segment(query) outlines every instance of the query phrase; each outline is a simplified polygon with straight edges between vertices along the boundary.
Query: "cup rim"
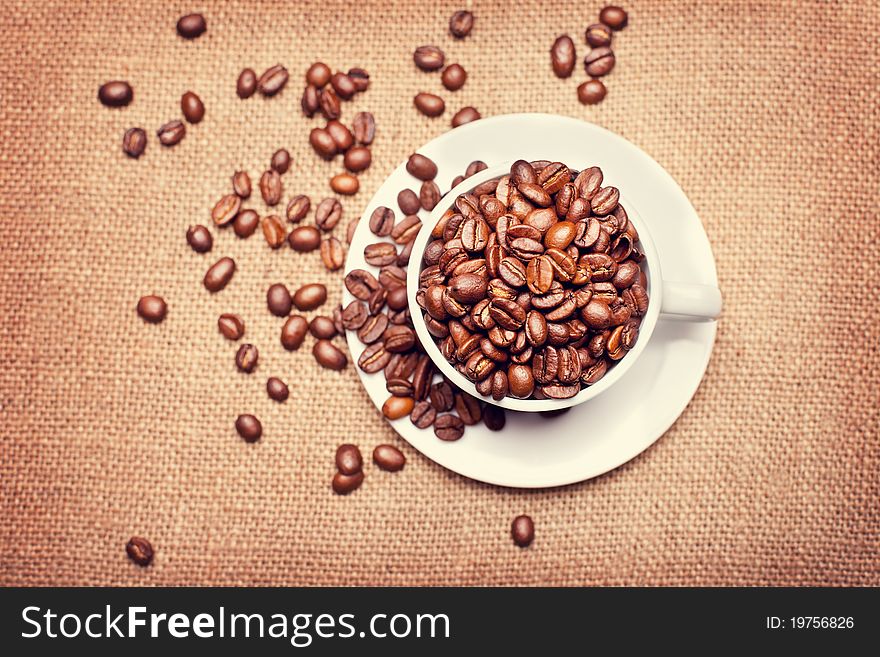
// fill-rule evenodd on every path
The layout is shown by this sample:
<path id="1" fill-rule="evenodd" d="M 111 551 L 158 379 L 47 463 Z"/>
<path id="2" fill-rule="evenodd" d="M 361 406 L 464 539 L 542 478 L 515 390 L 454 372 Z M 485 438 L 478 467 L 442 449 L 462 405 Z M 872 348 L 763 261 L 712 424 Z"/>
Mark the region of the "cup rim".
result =
<path id="1" fill-rule="evenodd" d="M 632 366 L 644 350 L 654 331 L 660 312 L 662 288 L 662 278 L 659 259 L 652 237 L 637 209 L 627 202 L 625 206 L 630 222 L 635 215 L 635 223 L 647 267 L 649 307 L 642 320 L 636 345 L 598 382 L 581 390 L 576 396 L 566 399 L 522 399 L 509 396 L 496 400 L 477 391 L 474 383 L 455 369 L 444 357 L 425 323 L 422 309 L 416 301 L 420 275 L 423 268 L 423 257 L 432 229 L 460 195 L 469 192 L 485 181 L 508 174 L 512 161 L 486 168 L 464 180 L 442 197 L 422 226 L 413 243 L 410 272 L 407 278 L 407 294 L 408 306 L 415 331 L 425 351 L 435 366 L 457 387 L 480 400 L 506 409 L 527 412 L 558 411 L 576 406 L 596 397 L 614 385 Z M 620 197 L 622 205 L 625 197 L 621 192 Z M 584 163 L 581 169 L 592 165 Z M 415 264 L 414 276 L 411 265 Z"/>

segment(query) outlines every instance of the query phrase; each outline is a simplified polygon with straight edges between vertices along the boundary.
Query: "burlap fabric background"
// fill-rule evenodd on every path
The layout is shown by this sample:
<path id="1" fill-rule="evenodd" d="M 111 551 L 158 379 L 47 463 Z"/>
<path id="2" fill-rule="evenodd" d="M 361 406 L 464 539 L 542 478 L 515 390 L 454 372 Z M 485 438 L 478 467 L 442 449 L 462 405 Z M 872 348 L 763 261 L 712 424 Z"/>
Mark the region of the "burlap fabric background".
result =
<path id="1" fill-rule="evenodd" d="M 628 2 L 631 24 L 616 40 L 617 63 L 604 104 L 586 109 L 574 97 L 583 69 L 564 82 L 550 75 L 547 50 L 557 34 L 569 31 L 579 44 L 602 3 L 472 3 L 478 20 L 471 38 L 455 43 L 447 33 L 447 17 L 464 3 L 35 3 L 5 1 L 0 12 L 2 295 L 0 584 L 324 584 L 685 585 L 880 584 L 878 396 L 878 187 L 880 11 L 876 3 Z M 387 172 L 420 144 L 444 131 L 454 110 L 473 103 L 486 115 L 547 110 L 588 119 L 620 133 L 653 154 L 683 186 L 705 223 L 717 260 L 725 307 L 714 355 L 701 388 L 679 421 L 654 447 L 627 465 L 592 482 L 536 493 L 474 484 L 427 461 L 392 433 L 367 398 L 352 367 L 341 374 L 318 369 L 308 352 L 286 353 L 277 341 L 281 322 L 265 311 L 265 288 L 272 282 L 325 281 L 338 302 L 340 275 L 325 273 L 318 256 L 269 251 L 260 235 L 244 241 L 223 230 L 209 256 L 195 255 L 183 240 L 187 224 L 202 222 L 238 167 L 259 175 L 275 148 L 287 146 L 296 162 L 285 178 L 286 192 L 325 196 L 327 177 L 341 165 L 319 162 L 306 143 L 311 123 L 298 110 L 302 71 L 318 57 L 339 68 L 362 65 L 372 73 L 372 89 L 344 108 L 348 121 L 359 108 L 373 110 L 379 125 L 372 168 L 362 176 L 362 194 L 345 202 L 346 217 L 356 217 Z M 367 453 L 379 442 L 392 441 L 408 454 L 406 470 L 393 476 L 368 467 L 365 486 L 347 499 L 330 493 L 334 448 L 351 439 Z M 415 70 L 410 52 L 422 43 L 438 43 L 471 74 L 440 120 L 425 119 L 410 106 L 416 90 L 441 91 L 439 78 Z M 219 337 L 215 318 L 226 310 L 241 313 L 262 357 L 256 375 L 238 374 L 232 362 L 235 345 Z M 159 124 L 179 116 L 179 95 L 192 88 L 206 101 L 207 117 L 174 149 L 161 149 L 153 135 Z M 291 85 L 275 99 L 237 99 L 234 79 L 245 65 L 260 71 L 278 61 L 291 69 Z M 222 254 L 234 256 L 240 269 L 228 290 L 209 296 L 199 282 L 207 265 Z M 124 110 L 106 110 L 94 98 L 99 83 L 117 77 L 132 81 L 136 101 Z M 145 325 L 133 312 L 138 297 L 154 291 L 169 300 L 169 318 L 159 326 Z M 122 547 L 131 534 L 147 536 L 158 550 L 154 565 L 146 570 L 129 563 Z M 208 15 L 209 33 L 193 43 L 175 36 L 175 18 L 196 8 Z M 510 519 L 523 511 L 535 517 L 538 538 L 529 550 L 516 549 L 509 539 Z M 121 132 L 132 124 L 147 127 L 151 142 L 140 162 L 120 153 Z M 255 412 L 264 420 L 264 439 L 249 447 L 236 436 L 232 423 L 239 412 Z M 265 378 L 273 373 L 293 382 L 291 400 L 280 406 L 265 397 Z"/>

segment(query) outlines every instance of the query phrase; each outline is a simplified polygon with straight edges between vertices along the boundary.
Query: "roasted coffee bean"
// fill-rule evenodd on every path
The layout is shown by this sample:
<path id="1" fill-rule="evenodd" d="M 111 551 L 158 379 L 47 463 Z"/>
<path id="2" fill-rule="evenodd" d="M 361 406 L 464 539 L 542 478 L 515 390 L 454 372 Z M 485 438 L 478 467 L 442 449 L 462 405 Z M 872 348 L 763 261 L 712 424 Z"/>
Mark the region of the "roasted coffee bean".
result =
<path id="1" fill-rule="evenodd" d="M 400 353 L 405 352 L 411 349 L 415 346 L 416 340 L 415 332 L 407 326 L 403 325 L 392 325 L 385 330 L 382 336 L 386 349 L 392 353 Z"/>
<path id="2" fill-rule="evenodd" d="M 617 271 L 612 278 L 611 281 L 616 288 L 620 290 L 626 289 L 636 282 L 640 273 L 639 265 L 629 259 L 619 264 Z"/>
<path id="3" fill-rule="evenodd" d="M 342 321 L 345 328 L 349 330 L 355 330 L 361 327 L 366 321 L 369 315 L 366 307 L 363 302 L 354 299 L 342 312 Z"/>
<path id="4" fill-rule="evenodd" d="M 285 317 L 290 314 L 292 307 L 292 299 L 289 290 L 282 284 L 278 283 L 270 286 L 267 292 L 267 307 L 272 314 L 281 317 Z"/>
<path id="5" fill-rule="evenodd" d="M 565 250 L 574 240 L 577 233 L 577 228 L 576 224 L 569 221 L 559 221 L 550 227 L 544 236 L 544 244 L 547 249 L 556 249 Z"/>
<path id="6" fill-rule="evenodd" d="M 330 83 L 338 96 L 343 99 L 348 100 L 354 96 L 357 90 L 353 81 L 348 75 L 340 72 L 337 72 L 331 76 Z"/>
<path id="7" fill-rule="evenodd" d="M 373 115 L 369 112 L 359 112 L 355 117 L 353 121 L 353 132 L 356 143 L 367 146 L 372 143 L 375 135 L 375 120 Z"/>
<path id="8" fill-rule="evenodd" d="M 422 225 L 421 221 L 417 215 L 413 214 L 405 217 L 394 226 L 390 235 L 397 244 L 405 244 L 415 239 Z"/>
<path id="9" fill-rule="evenodd" d="M 443 412 L 450 411 L 454 405 L 454 392 L 452 386 L 445 380 L 431 386 L 429 394 L 430 398 L 430 403 L 437 412 Z"/>
<path id="10" fill-rule="evenodd" d="M 432 181 L 424 181 L 421 186 L 419 194 L 420 203 L 422 208 L 429 211 L 433 210 L 439 202 L 442 195 L 439 188 L 435 182 L 431 180 Z"/>
<path id="11" fill-rule="evenodd" d="M 296 226 L 288 236 L 288 242 L 291 248 L 298 252 L 307 252 L 312 251 L 320 247 L 321 239 L 321 232 L 314 226 Z"/>
<path id="12" fill-rule="evenodd" d="M 354 137 L 350 130 L 337 120 L 329 120 L 325 128 L 330 135 L 339 152 L 347 151 L 354 143 Z"/>
<path id="13" fill-rule="evenodd" d="M 481 338 L 479 341 L 479 347 L 481 352 L 486 356 L 497 363 L 505 363 L 508 359 L 508 355 L 507 351 L 500 349 L 488 338 Z M 465 352 L 464 356 L 466 359 L 467 355 Z M 473 337 L 478 338 L 475 334 Z"/>
<path id="14" fill-rule="evenodd" d="M 626 350 L 633 349 L 638 338 L 639 328 L 639 323 L 635 321 L 629 321 L 623 326 L 623 330 L 621 334 L 621 343 Z"/>
<path id="15" fill-rule="evenodd" d="M 306 319 L 299 315 L 292 315 L 286 321 L 281 330 L 281 341 L 282 345 L 286 350 L 291 351 L 297 350 L 302 344 L 308 330 L 308 323 Z"/>
<path id="16" fill-rule="evenodd" d="M 322 62 L 314 62 L 309 68 L 306 73 L 305 78 L 307 83 L 313 85 L 318 88 L 322 88 L 330 82 L 332 73 L 330 67 L 326 64 Z"/>
<path id="17" fill-rule="evenodd" d="M 174 120 L 163 125 L 157 132 L 160 143 L 164 146 L 173 146 L 180 142 L 184 137 L 186 133 L 185 125 L 180 120 Z"/>
<path id="18" fill-rule="evenodd" d="M 631 303 L 627 303 L 628 307 L 630 304 L 634 315 L 642 315 L 647 311 L 648 303 L 648 298 L 646 290 L 640 284 L 634 284 L 625 292 L 629 292 L 627 296 L 631 299 Z"/>
<path id="19" fill-rule="evenodd" d="M 357 446 L 350 444 L 342 444 L 337 449 L 335 455 L 335 464 L 339 472 L 345 475 L 353 475 L 362 471 L 363 465 L 363 461 L 361 453 Z"/>
<path id="20" fill-rule="evenodd" d="M 270 215 L 265 217 L 261 221 L 261 228 L 265 239 L 270 248 L 275 249 L 279 248 L 284 243 L 285 237 L 285 229 L 281 222 L 280 218 L 275 215 Z"/>
<path id="21" fill-rule="evenodd" d="M 581 369 L 580 360 L 576 348 L 569 346 L 558 349 L 558 366 L 557 377 L 560 383 L 570 384 L 578 381 L 581 373 Z"/>
<path id="22" fill-rule="evenodd" d="M 246 373 L 251 373 L 256 368 L 258 360 L 258 350 L 253 344 L 242 344 L 236 353 L 235 360 L 236 365 L 239 370 Z"/>
<path id="23" fill-rule="evenodd" d="M 455 409 L 462 422 L 466 425 L 476 425 L 482 418 L 480 403 L 477 399 L 470 395 L 460 392 L 455 395 Z"/>
<path id="24" fill-rule="evenodd" d="M 587 74 L 594 78 L 603 76 L 611 72 L 615 64 L 615 56 L 613 51 L 608 47 L 593 48 L 585 57 L 584 63 Z"/>
<path id="25" fill-rule="evenodd" d="M 337 471 L 332 480 L 331 485 L 334 492 L 341 495 L 345 495 L 351 493 L 362 485 L 364 478 L 363 472 L 358 472 L 352 475 L 347 475 Z"/>
<path id="26" fill-rule="evenodd" d="M 445 103 L 442 98 L 434 94 L 425 92 L 421 92 L 414 96 L 414 104 L 418 111 L 427 116 L 433 118 L 442 115 L 445 110 Z"/>
<path id="27" fill-rule="evenodd" d="M 387 291 L 385 288 L 381 288 L 372 293 L 367 303 L 369 313 L 372 315 L 378 314 L 384 308 L 387 297 Z"/>
<path id="28" fill-rule="evenodd" d="M 390 265 L 396 262 L 397 256 L 397 250 L 394 244 L 386 242 L 379 242 L 365 246 L 364 253 L 364 258 L 369 265 L 380 267 Z"/>
<path id="29" fill-rule="evenodd" d="M 529 261 L 526 271 L 526 277 L 528 288 L 535 294 L 544 294 L 549 291 L 554 279 L 554 271 L 549 258 L 546 256 L 540 256 Z"/>
<path id="30" fill-rule="evenodd" d="M 597 104 L 603 100 L 607 94 L 607 90 L 603 82 L 597 79 L 591 79 L 579 85 L 577 89 L 578 100 L 585 105 L 592 105 Z"/>
<path id="31" fill-rule="evenodd" d="M 154 557 L 154 550 L 150 542 L 144 538 L 135 536 L 130 538 L 126 545 L 126 553 L 131 560 L 139 566 L 145 567 L 151 564 Z"/>
<path id="32" fill-rule="evenodd" d="M 250 176 L 244 171 L 236 171 L 232 177 L 232 186 L 234 194 L 243 199 L 249 198 L 252 192 L 252 186 Z"/>
<path id="33" fill-rule="evenodd" d="M 265 96 L 272 96 L 281 91 L 288 81 L 289 75 L 287 69 L 279 64 L 277 64 L 264 71 L 258 80 L 257 85 L 258 90 Z"/>
<path id="34" fill-rule="evenodd" d="M 556 248 L 547 248 L 543 257 L 548 262 L 549 262 L 553 272 L 554 279 L 564 283 L 570 282 L 573 278 L 576 272 L 576 262 L 567 252 Z"/>
<path id="35" fill-rule="evenodd" d="M 397 286 L 389 291 L 386 301 L 389 308 L 393 311 L 401 311 L 406 310 L 408 306 L 407 291 L 405 287 L 401 286 Z"/>
<path id="36" fill-rule="evenodd" d="M 270 377 L 267 381 L 267 395 L 273 400 L 279 402 L 283 402 L 287 400 L 289 396 L 289 388 L 282 380 L 276 377 Z"/>
<path id="37" fill-rule="evenodd" d="M 409 189 L 404 189 L 399 192 L 397 198 L 398 206 L 404 214 L 409 216 L 416 215 L 421 208 L 421 203 L 419 198 L 413 190 Z"/>
<path id="38" fill-rule="evenodd" d="M 471 253 L 482 251 L 486 248 L 490 232 L 489 224 L 480 216 L 473 216 L 462 221 L 460 239 L 465 250 Z"/>
<path id="39" fill-rule="evenodd" d="M 585 40 L 592 48 L 607 47 L 611 45 L 612 41 L 612 32 L 609 27 L 602 23 L 596 23 L 588 26 L 585 31 Z"/>
<path id="40" fill-rule="evenodd" d="M 332 120 L 340 118 L 341 112 L 341 104 L 338 96 L 332 88 L 324 88 L 319 94 L 319 107 L 321 112 L 325 119 Z"/>
<path id="41" fill-rule="evenodd" d="M 461 65 L 455 63 L 446 67 L 441 74 L 441 81 L 444 87 L 450 91 L 455 91 L 463 87 L 467 79 L 467 73 Z"/>
<path id="42" fill-rule="evenodd" d="M 545 317 L 538 311 L 532 310 L 527 313 L 525 328 L 525 335 L 529 344 L 536 347 L 542 346 L 546 342 L 548 335 L 547 323 Z"/>
<path id="43" fill-rule="evenodd" d="M 600 21 L 615 31 L 623 29 L 627 25 L 628 17 L 627 12 L 618 6 L 606 6 L 601 11 L 599 17 Z"/>
<path id="44" fill-rule="evenodd" d="M 286 215 L 288 222 L 296 224 L 302 221 L 307 215 L 310 209 L 311 205 L 309 197 L 301 194 L 293 197 L 288 204 L 286 210 Z"/>
<path id="45" fill-rule="evenodd" d="M 461 10 L 455 12 L 451 17 L 449 23 L 449 29 L 451 34 L 456 38 L 461 39 L 466 37 L 472 30 L 474 22 L 474 15 L 469 11 Z"/>
<path id="46" fill-rule="evenodd" d="M 576 225 L 576 230 L 573 244 L 583 249 L 589 248 L 595 244 L 599 238 L 601 230 L 600 223 L 594 219 L 587 219 L 578 222 Z"/>
<path id="47" fill-rule="evenodd" d="M 356 92 L 362 92 L 367 90 L 369 86 L 370 77 L 368 72 L 364 68 L 350 68 L 347 74 L 355 88 Z"/>
<path id="48" fill-rule="evenodd" d="M 474 108 L 469 106 L 463 108 L 456 113 L 452 118 L 451 124 L 453 128 L 481 119 L 481 114 Z"/>
<path id="49" fill-rule="evenodd" d="M 293 295 L 293 302 L 297 309 L 304 311 L 313 310 L 324 304 L 327 298 L 327 289 L 323 284 L 315 283 L 302 285 Z"/>
<path id="50" fill-rule="evenodd" d="M 575 61 L 575 46 L 571 38 L 567 35 L 562 35 L 555 40 L 550 51 L 551 63 L 554 74 L 560 78 L 566 78 L 570 77 L 574 69 Z"/>
<path id="51" fill-rule="evenodd" d="M 502 258 L 498 266 L 498 275 L 504 282 L 513 287 L 518 288 L 527 285 L 527 267 L 522 261 L 513 256 L 507 256 Z"/>
<path id="52" fill-rule="evenodd" d="M 496 370 L 491 377 L 492 384 L 491 389 L 491 395 L 494 400 L 498 401 L 507 396 L 509 389 L 507 374 L 502 370 Z"/>
<path id="53" fill-rule="evenodd" d="M 486 295 L 487 287 L 487 282 L 485 277 L 471 273 L 466 273 L 454 277 L 450 280 L 447 288 L 454 299 L 464 304 L 473 304 L 480 300 Z"/>
<path id="54" fill-rule="evenodd" d="M 410 414 L 410 420 L 415 426 L 421 429 L 427 428 L 434 423 L 437 411 L 426 401 L 418 401 L 414 406 Z"/>
<path id="55" fill-rule="evenodd" d="M 424 354 L 419 356 L 413 373 L 413 382 L 415 399 L 420 401 L 426 399 L 429 393 L 430 386 L 434 375 L 435 369 L 428 356 Z"/>
<path id="56" fill-rule="evenodd" d="M 358 360 L 358 365 L 363 372 L 370 373 L 376 373 L 386 368 L 389 364 L 393 355 L 386 350 L 382 342 L 377 342 L 368 345 L 362 353 Z"/>
<path id="57" fill-rule="evenodd" d="M 554 383 L 554 384 L 545 385 L 540 388 L 541 393 L 547 398 L 552 399 L 568 399 L 573 397 L 580 392 L 580 386 L 577 384 L 567 385 Z"/>
<path id="58" fill-rule="evenodd" d="M 607 372 L 607 362 L 604 360 L 599 360 L 593 365 L 583 370 L 581 378 L 582 383 L 586 385 L 592 385 L 599 381 Z"/>
<path id="59" fill-rule="evenodd" d="M 597 167 L 590 167 L 581 171 L 576 178 L 574 182 L 580 197 L 590 200 L 601 187 L 603 180 L 603 172 Z"/>
<path id="60" fill-rule="evenodd" d="M 347 365 L 347 358 L 343 352 L 339 349 L 329 340 L 322 339 L 316 341 L 313 347 L 312 352 L 315 359 L 321 366 L 327 369 L 337 370 L 341 370 Z"/>
<path id="61" fill-rule="evenodd" d="M 209 230 L 205 227 L 201 225 L 194 225 L 187 228 L 186 238 L 189 245 L 196 253 L 204 253 L 211 250 L 213 243 L 213 239 Z"/>
<path id="62" fill-rule="evenodd" d="M 611 324 L 611 312 L 607 303 L 603 303 L 598 301 L 591 301 L 581 310 L 581 315 L 584 322 L 593 330 L 605 329 Z"/>
<path id="63" fill-rule="evenodd" d="M 358 329 L 357 334 L 360 341 L 365 344 L 370 344 L 379 340 L 382 336 L 389 323 L 388 317 L 383 313 L 379 313 L 370 315 L 362 326 Z"/>
<path id="64" fill-rule="evenodd" d="M 619 195 L 618 189 L 611 186 L 600 188 L 590 200 L 593 214 L 602 216 L 611 214 L 618 205 Z"/>
<path id="65" fill-rule="evenodd" d="M 220 315 L 218 319 L 218 330 L 225 338 L 234 341 L 239 340 L 245 334 L 245 326 L 243 321 L 238 315 L 228 313 Z"/>
<path id="66" fill-rule="evenodd" d="M 203 119 L 205 112 L 205 108 L 203 102 L 195 93 L 188 91 L 181 98 L 181 111 L 187 121 L 192 124 L 197 124 Z"/>
<path id="67" fill-rule="evenodd" d="M 318 89 L 313 85 L 309 84 L 304 89 L 301 99 L 301 107 L 304 114 L 308 117 L 313 117 L 316 112 L 320 109 L 320 101 Z"/>
<path id="68" fill-rule="evenodd" d="M 491 375 L 496 368 L 496 363 L 478 350 L 471 354 L 465 364 L 463 374 L 472 381 L 479 381 L 484 379 Z"/>
<path id="69" fill-rule="evenodd" d="M 124 134 L 122 148 L 124 153 L 130 157 L 136 159 L 140 157 L 144 152 L 146 148 L 147 140 L 146 132 L 140 128 L 129 128 Z"/>
<path id="70" fill-rule="evenodd" d="M 324 159 L 329 160 L 333 158 L 338 152 L 336 143 L 328 130 L 324 128 L 314 128 L 310 131 L 309 138 L 309 142 L 317 154 Z"/>
<path id="71" fill-rule="evenodd" d="M 238 416 L 235 422 L 235 428 L 239 435 L 248 443 L 253 443 L 259 440 L 262 434 L 262 426 L 259 420 L 254 415 L 248 414 L 243 414 Z"/>
<path id="72" fill-rule="evenodd" d="M 239 97 L 244 99 L 251 97 L 257 90 L 257 77 L 255 72 L 251 68 L 246 68 L 242 70 L 237 79 L 236 88 L 236 92 Z"/>
<path id="73" fill-rule="evenodd" d="M 346 240 L 350 245 L 358 226 L 359 222 L 359 218 L 356 217 L 350 220 L 346 227 Z"/>
<path id="74" fill-rule="evenodd" d="M 235 219 L 239 212 L 241 207 L 241 198 L 235 194 L 228 194 L 221 198 L 215 205 L 212 210 L 211 215 L 212 219 L 216 225 L 221 226 L 229 224 Z"/>
<path id="75" fill-rule="evenodd" d="M 330 236 L 322 242 L 320 247 L 321 259 L 326 269 L 330 271 L 335 271 L 341 269 L 345 261 L 345 250 L 341 242 L 337 238 Z"/>
<path id="76" fill-rule="evenodd" d="M 386 378 L 408 378 L 412 376 L 416 369 L 420 359 L 420 354 L 413 352 L 406 354 L 395 354 L 389 359 L 384 373 Z"/>
<path id="77" fill-rule="evenodd" d="M 453 441 L 458 440 L 463 436 L 464 430 L 464 423 L 462 419 L 452 414 L 445 414 L 437 416 L 434 422 L 434 431 L 437 438 L 446 441 Z"/>
<path id="78" fill-rule="evenodd" d="M 389 378 L 386 382 L 386 390 L 394 396 L 407 397 L 411 397 L 413 393 L 413 385 L 408 379 L 398 378 Z"/>
<path id="79" fill-rule="evenodd" d="M 378 236 L 383 237 L 390 235 L 394 226 L 395 218 L 393 210 L 384 206 L 380 206 L 374 209 L 370 217 L 369 224 L 371 232 Z"/>
<path id="80" fill-rule="evenodd" d="M 414 153 L 408 159 L 406 166 L 406 170 L 412 175 L 422 181 L 433 180 L 437 174 L 437 165 L 429 158 L 418 153 Z"/>
<path id="81" fill-rule="evenodd" d="M 158 323 L 164 320 L 167 313 L 167 305 L 163 298 L 156 295 L 148 295 L 141 298 L 137 303 L 136 310 L 139 316 L 146 321 L 150 323 Z"/>
<path id="82" fill-rule="evenodd" d="M 544 250 L 542 243 L 538 240 L 530 238 L 516 238 L 509 242 L 510 251 L 519 258 L 525 260 L 530 260 L 539 256 Z"/>
<path id="83" fill-rule="evenodd" d="M 506 415 L 504 409 L 500 407 L 491 404 L 487 404 L 483 410 L 482 415 L 483 422 L 488 429 L 492 431 L 501 431 L 504 427 L 506 423 Z"/>
<path id="84" fill-rule="evenodd" d="M 416 401 L 411 397 L 401 397 L 391 396 L 385 402 L 382 407 L 382 412 L 385 417 L 390 420 L 396 420 L 408 416 L 413 410 Z"/>
<path id="85" fill-rule="evenodd" d="M 108 107 L 121 107 L 129 105 L 133 99 L 133 90 L 130 84 L 125 81 L 109 81 L 99 87 L 98 96 L 99 101 L 104 105 Z"/>
<path id="86" fill-rule="evenodd" d="M 332 230 L 338 223 L 341 219 L 343 214 L 343 208 L 340 202 L 336 198 L 329 197 L 322 200 L 316 208 L 315 223 L 321 230 L 328 231 Z"/>
<path id="87" fill-rule="evenodd" d="M 288 151 L 282 148 L 273 153 L 270 162 L 271 169 L 281 174 L 285 173 L 289 170 L 291 163 L 291 157 Z"/>
<path id="88" fill-rule="evenodd" d="M 235 273 L 236 265 L 233 259 L 228 257 L 223 257 L 210 267 L 204 276 L 203 283 L 206 289 L 212 292 L 217 292 L 223 289 L 229 282 Z"/>
<path id="89" fill-rule="evenodd" d="M 375 290 L 379 288 L 379 283 L 371 273 L 362 269 L 353 269 L 345 277 L 344 282 L 347 289 L 354 297 L 366 301 Z"/>
<path id="90" fill-rule="evenodd" d="M 424 71 L 432 71 L 437 70 L 443 67 L 445 59 L 445 55 L 441 49 L 435 46 L 429 45 L 419 47 L 414 51 L 413 60 L 417 67 Z"/>
<path id="91" fill-rule="evenodd" d="M 530 397 L 534 391 L 535 383 L 533 372 L 530 366 L 523 364 L 511 364 L 507 371 L 509 389 L 509 393 L 515 397 L 524 399 Z"/>
<path id="92" fill-rule="evenodd" d="M 368 148 L 361 146 L 354 146 L 347 150 L 344 156 L 343 163 L 346 169 L 352 172 L 360 172 L 366 170 L 371 165 L 371 153 Z"/>
<path id="93" fill-rule="evenodd" d="M 406 459 L 404 454 L 394 446 L 386 444 L 381 444 L 376 447 L 373 452 L 373 460 L 380 469 L 391 472 L 396 472 L 402 470 L 406 463 Z"/>
<path id="94" fill-rule="evenodd" d="M 359 181 L 357 177 L 349 173 L 345 172 L 333 176 L 330 181 L 330 186 L 334 192 L 344 195 L 355 195 L 359 189 Z"/>
<path id="95" fill-rule="evenodd" d="M 602 282 L 611 280 L 616 273 L 618 268 L 617 264 L 609 255 L 602 253 L 590 253 L 582 256 L 579 262 L 586 265 L 591 274 L 591 280 L 594 282 Z"/>
<path id="96" fill-rule="evenodd" d="M 207 28 L 206 21 L 203 15 L 196 13 L 183 16 L 177 21 L 177 31 L 180 36 L 186 39 L 195 39 L 205 32 Z"/>
<path id="97" fill-rule="evenodd" d="M 283 186 L 280 175 L 277 171 L 271 169 L 264 172 L 261 177 L 259 183 L 261 194 L 265 203 L 270 206 L 276 205 L 280 202 L 283 192 Z"/>

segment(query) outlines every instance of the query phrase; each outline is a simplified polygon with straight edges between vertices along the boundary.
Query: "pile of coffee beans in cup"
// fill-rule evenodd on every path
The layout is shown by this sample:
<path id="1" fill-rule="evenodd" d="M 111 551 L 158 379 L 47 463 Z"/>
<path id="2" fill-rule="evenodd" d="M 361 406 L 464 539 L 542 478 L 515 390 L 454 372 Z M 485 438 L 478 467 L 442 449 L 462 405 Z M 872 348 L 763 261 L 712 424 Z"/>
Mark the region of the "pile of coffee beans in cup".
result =
<path id="1" fill-rule="evenodd" d="M 628 22 L 627 12 L 619 6 L 607 6 L 599 13 L 599 22 L 589 25 L 585 30 L 585 40 L 590 49 L 584 59 L 584 67 L 589 79 L 578 86 L 577 95 L 581 104 L 592 105 L 601 102 L 607 94 L 607 88 L 601 79 L 612 71 L 616 62 L 615 52 L 611 49 L 613 32 L 624 29 Z M 569 35 L 563 34 L 556 39 L 550 49 L 551 68 L 558 78 L 569 78 L 574 70 L 577 58 L 575 44 Z"/>
<path id="2" fill-rule="evenodd" d="M 424 321 L 444 357 L 485 396 L 498 400 L 508 396 L 524 399 L 568 399 L 599 380 L 636 344 L 641 320 L 648 307 L 647 280 L 642 268 L 638 234 L 619 201 L 619 189 L 603 183 L 603 172 L 596 166 L 577 172 L 560 162 L 517 160 L 506 176 L 480 184 L 471 192 L 460 195 L 433 228 L 423 256 L 417 301 L 424 312 Z"/>

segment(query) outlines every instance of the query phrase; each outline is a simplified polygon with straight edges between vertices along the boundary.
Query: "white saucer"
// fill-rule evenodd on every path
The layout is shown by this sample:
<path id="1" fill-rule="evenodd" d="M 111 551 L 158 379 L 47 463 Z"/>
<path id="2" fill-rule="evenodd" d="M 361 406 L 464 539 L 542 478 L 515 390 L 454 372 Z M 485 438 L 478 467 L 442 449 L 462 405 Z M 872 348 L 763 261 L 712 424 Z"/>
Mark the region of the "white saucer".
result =
<path id="1" fill-rule="evenodd" d="M 418 429 L 407 417 L 390 423 L 415 449 L 441 465 L 464 476 L 491 484 L 523 488 L 538 488 L 565 485 L 589 479 L 622 465 L 649 447 L 672 425 L 694 395 L 708 364 L 716 334 L 716 322 L 682 322 L 661 317 L 646 348 L 638 360 L 611 389 L 557 417 L 548 418 L 535 414 L 506 411 L 508 423 L 501 432 L 491 432 L 483 424 L 467 427 L 463 438 L 453 443 L 438 440 L 431 429 Z M 596 125 L 571 118 L 546 114 L 515 114 L 484 119 L 456 128 L 418 149 L 438 165 L 437 184 L 444 193 L 472 160 L 481 159 L 489 165 L 518 159 L 572 161 L 582 159 L 586 150 L 592 163 L 602 168 L 606 182 L 618 187 L 637 206 L 656 243 L 665 279 L 717 285 L 716 267 L 708 239 L 695 210 L 679 186 L 660 165 L 632 143 Z M 349 250 L 345 271 L 357 268 L 377 272 L 363 260 L 364 247 L 380 239 L 369 231 L 368 219 L 374 208 L 383 205 L 393 208 L 398 219 L 403 217 L 395 201 L 399 190 L 409 187 L 418 193 L 420 182 L 409 175 L 403 162 L 387 179 L 366 208 Z M 346 335 L 355 366 L 372 401 L 380 408 L 388 396 L 382 372 L 370 376 L 355 365 L 364 347 L 352 330 Z M 354 298 L 343 288 L 343 307 Z M 421 211 L 423 221 L 431 214 Z"/>

